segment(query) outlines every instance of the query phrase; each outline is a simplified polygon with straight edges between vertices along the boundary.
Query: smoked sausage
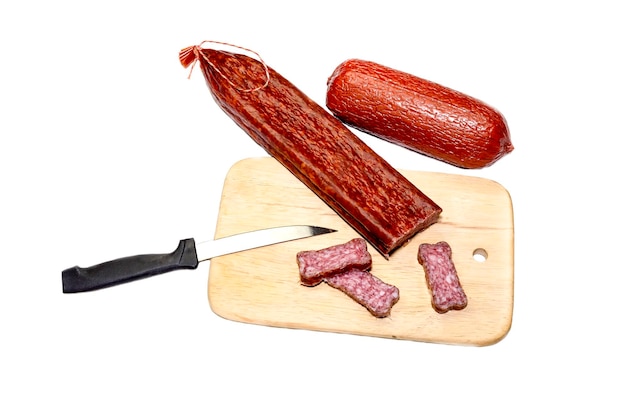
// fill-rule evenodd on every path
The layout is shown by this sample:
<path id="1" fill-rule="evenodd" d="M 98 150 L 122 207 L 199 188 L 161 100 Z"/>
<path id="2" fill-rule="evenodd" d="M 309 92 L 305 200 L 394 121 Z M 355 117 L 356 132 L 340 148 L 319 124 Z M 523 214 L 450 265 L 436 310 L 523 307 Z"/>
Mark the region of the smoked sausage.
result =
<path id="1" fill-rule="evenodd" d="M 368 251 L 366 241 L 362 238 L 355 238 L 345 243 L 336 245 L 318 250 L 299 251 L 296 256 L 299 269 L 301 285 L 310 286 L 315 286 L 322 282 L 324 278 L 353 269 L 364 270 L 369 270 L 372 265 L 372 257 Z"/>
<path id="2" fill-rule="evenodd" d="M 399 301 L 400 295 L 400 291 L 396 286 L 384 282 L 379 278 L 367 271 L 354 269 L 325 278 L 326 283 L 333 288 L 340 290 L 369 311 L 374 316 L 378 318 L 384 318 L 390 315 L 392 307 Z"/>
<path id="3" fill-rule="evenodd" d="M 326 106 L 333 114 L 348 125 L 393 143 L 461 168 L 474 169 L 489 166 L 513 150 L 507 122 L 501 113 L 481 101 L 459 92 L 424 79 L 370 61 L 350 59 L 339 64 L 327 81 Z"/>
<path id="4" fill-rule="evenodd" d="M 385 257 L 389 257 L 392 251 L 405 243 L 415 234 L 437 221 L 442 209 L 353 133 L 344 124 L 307 96 L 291 83 L 263 62 L 247 55 L 205 47 L 201 45 L 182 49 L 178 57 L 184 68 L 196 63 L 200 66 L 212 96 L 225 113 L 257 143 L 307 186 Z"/>
<path id="5" fill-rule="evenodd" d="M 418 254 L 418 261 L 423 267 L 425 274 L 427 285 L 431 293 L 431 303 L 433 308 L 439 313 L 444 313 L 450 310 L 462 310 L 467 306 L 468 300 L 464 290 L 461 285 L 456 268 L 452 259 L 452 251 L 450 246 L 446 241 L 441 241 L 434 244 L 423 243 L 419 245 Z"/>

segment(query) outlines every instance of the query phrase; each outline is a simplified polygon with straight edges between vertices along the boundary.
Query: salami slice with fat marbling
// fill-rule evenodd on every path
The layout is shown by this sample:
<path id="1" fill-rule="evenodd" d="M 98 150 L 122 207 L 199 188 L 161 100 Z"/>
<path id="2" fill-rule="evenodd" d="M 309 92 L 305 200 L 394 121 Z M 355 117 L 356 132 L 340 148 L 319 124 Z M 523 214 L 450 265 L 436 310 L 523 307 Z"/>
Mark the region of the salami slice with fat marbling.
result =
<path id="1" fill-rule="evenodd" d="M 440 313 L 444 313 L 450 310 L 457 310 L 464 309 L 467 305 L 467 297 L 462 287 L 454 264 L 452 260 L 452 253 L 450 245 L 444 241 L 433 244 L 421 243 L 418 252 L 418 261 L 424 268 L 427 284 L 431 294 L 431 300 L 433 308 Z"/>

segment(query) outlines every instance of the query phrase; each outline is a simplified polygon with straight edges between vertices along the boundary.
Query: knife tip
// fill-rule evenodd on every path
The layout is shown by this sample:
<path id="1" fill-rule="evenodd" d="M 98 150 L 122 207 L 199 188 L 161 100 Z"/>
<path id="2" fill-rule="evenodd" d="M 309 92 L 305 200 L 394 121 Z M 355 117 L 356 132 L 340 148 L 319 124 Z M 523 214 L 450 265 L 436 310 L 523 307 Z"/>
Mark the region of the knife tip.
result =
<path id="1" fill-rule="evenodd" d="M 329 228 L 316 226 L 312 226 L 311 228 L 314 234 L 315 235 L 319 235 L 329 233 L 338 232 L 336 231 L 338 230 Z"/>

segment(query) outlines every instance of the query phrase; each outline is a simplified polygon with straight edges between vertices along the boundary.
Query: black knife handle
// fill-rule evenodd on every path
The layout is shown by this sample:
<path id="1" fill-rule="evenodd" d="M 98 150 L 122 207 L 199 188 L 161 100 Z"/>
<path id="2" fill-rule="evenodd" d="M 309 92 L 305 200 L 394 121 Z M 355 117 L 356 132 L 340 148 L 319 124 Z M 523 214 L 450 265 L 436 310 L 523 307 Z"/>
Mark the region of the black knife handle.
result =
<path id="1" fill-rule="evenodd" d="M 129 282 L 180 269 L 195 269 L 198 264 L 195 242 L 193 238 L 180 241 L 178 246 L 174 252 L 167 254 L 149 254 L 126 257 L 102 263 L 91 267 L 83 268 L 77 266 L 63 270 L 62 275 L 63 293 L 74 293 L 95 290 Z"/>

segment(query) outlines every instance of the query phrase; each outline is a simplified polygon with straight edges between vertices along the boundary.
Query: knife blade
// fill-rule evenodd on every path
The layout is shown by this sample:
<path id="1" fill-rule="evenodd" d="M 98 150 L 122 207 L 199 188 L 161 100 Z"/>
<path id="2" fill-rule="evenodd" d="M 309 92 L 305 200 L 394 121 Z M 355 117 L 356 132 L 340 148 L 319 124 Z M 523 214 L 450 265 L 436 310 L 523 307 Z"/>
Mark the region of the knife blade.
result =
<path id="1" fill-rule="evenodd" d="M 210 241 L 201 242 L 197 244 L 193 238 L 181 240 L 177 248 L 172 253 L 158 254 L 145 254 L 119 258 L 86 268 L 75 266 L 62 271 L 62 279 L 63 293 L 75 293 L 96 290 L 121 284 L 181 269 L 195 269 L 200 262 L 216 257 L 279 243 L 335 232 L 336 230 L 317 226 L 303 225 L 291 225 L 270 228 L 236 234 Z"/>

